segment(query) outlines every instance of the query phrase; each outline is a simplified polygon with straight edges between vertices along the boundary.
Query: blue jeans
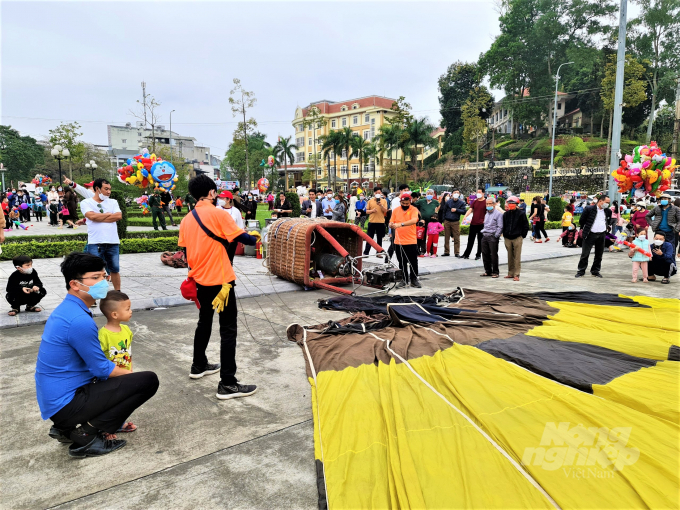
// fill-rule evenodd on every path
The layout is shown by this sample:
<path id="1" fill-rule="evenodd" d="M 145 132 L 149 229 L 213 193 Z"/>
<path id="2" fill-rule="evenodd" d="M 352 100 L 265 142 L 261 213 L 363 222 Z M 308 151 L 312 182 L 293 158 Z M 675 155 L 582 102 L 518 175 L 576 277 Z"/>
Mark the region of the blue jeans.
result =
<path id="1" fill-rule="evenodd" d="M 86 251 L 92 255 L 98 256 L 104 260 L 106 265 L 106 269 L 109 274 L 115 273 L 119 273 L 119 244 L 88 244 L 86 247 Z"/>

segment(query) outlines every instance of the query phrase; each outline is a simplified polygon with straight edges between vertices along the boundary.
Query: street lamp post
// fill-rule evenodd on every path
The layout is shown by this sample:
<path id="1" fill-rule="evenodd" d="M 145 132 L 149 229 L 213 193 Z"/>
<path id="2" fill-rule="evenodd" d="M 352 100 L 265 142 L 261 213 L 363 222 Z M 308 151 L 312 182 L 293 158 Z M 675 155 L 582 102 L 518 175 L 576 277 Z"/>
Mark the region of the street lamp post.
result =
<path id="1" fill-rule="evenodd" d="M 551 158 L 550 167 L 549 190 L 549 197 L 553 196 L 552 195 L 552 187 L 554 168 L 554 149 L 555 143 L 556 121 L 557 99 L 558 85 L 560 77 L 559 73 L 562 66 L 567 65 L 573 64 L 575 62 L 568 62 L 560 65 L 556 74 L 556 83 L 554 101 L 553 114 L 552 137 Z"/>
<path id="2" fill-rule="evenodd" d="M 173 157 L 172 138 L 172 113 L 176 110 L 172 110 L 170 113 L 170 130 L 169 139 L 170 151 L 170 155 L 171 163 L 173 163 Z"/>
<path id="3" fill-rule="evenodd" d="M 94 180 L 94 173 L 97 166 L 96 162 L 94 160 L 90 160 L 90 162 L 85 164 L 85 166 L 87 169 L 91 169 L 92 177 L 93 182 Z"/>
<path id="4" fill-rule="evenodd" d="M 51 155 L 58 161 L 59 169 L 59 183 L 63 182 L 62 181 L 62 177 L 61 160 L 70 157 L 70 153 L 67 148 L 63 148 L 59 145 L 55 145 L 51 151 Z"/>

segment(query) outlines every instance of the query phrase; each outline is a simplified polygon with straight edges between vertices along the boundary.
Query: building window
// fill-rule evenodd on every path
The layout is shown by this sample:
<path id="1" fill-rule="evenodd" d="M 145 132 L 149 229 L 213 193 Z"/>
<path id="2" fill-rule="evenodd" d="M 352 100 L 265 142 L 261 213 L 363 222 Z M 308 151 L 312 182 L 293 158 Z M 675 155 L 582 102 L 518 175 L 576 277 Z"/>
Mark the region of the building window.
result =
<path id="1" fill-rule="evenodd" d="M 346 105 L 344 105 L 341 107 L 341 111 L 346 111 L 348 109 Z"/>
<path id="2" fill-rule="evenodd" d="M 370 140 L 370 131 L 366 130 L 364 131 L 363 132 L 363 136 L 364 140 Z"/>
<path id="3" fill-rule="evenodd" d="M 347 157 L 346 149 L 342 149 L 341 159 L 346 159 Z"/>
<path id="4" fill-rule="evenodd" d="M 370 137 L 371 140 L 374 136 L 375 138 L 375 127 L 373 126 L 371 126 Z"/>
<path id="5" fill-rule="evenodd" d="M 359 105 L 355 103 L 352 107 L 353 110 L 355 110 L 359 108 Z"/>
<path id="6" fill-rule="evenodd" d="M 560 110 L 562 109 L 562 104 L 560 101 L 557 106 L 557 109 Z"/>
<path id="7" fill-rule="evenodd" d="M 365 114 L 364 123 L 368 124 L 369 122 L 370 117 L 369 114 Z"/>
<path id="8" fill-rule="evenodd" d="M 308 145 L 311 146 L 313 144 L 311 136 L 309 139 L 308 137 Z"/>
<path id="9" fill-rule="evenodd" d="M 336 121 L 334 118 L 331 122 L 331 128 L 336 128 Z"/>
<path id="10" fill-rule="evenodd" d="M 320 169 L 317 169 L 317 176 L 322 176 L 322 169 L 318 168 Z"/>
<path id="11" fill-rule="evenodd" d="M 369 173 L 370 171 L 370 165 L 366 164 L 364 166 L 364 173 Z"/>
<path id="12" fill-rule="evenodd" d="M 308 161 L 311 161 L 312 159 L 312 157 L 313 153 L 309 152 L 308 155 Z"/>
<path id="13" fill-rule="evenodd" d="M 352 166 L 352 174 L 358 174 L 359 170 L 359 165 L 355 165 L 357 164 L 353 165 Z"/>
<path id="14" fill-rule="evenodd" d="M 303 147 L 304 145 L 304 137 L 298 137 L 296 140 L 296 145 L 299 147 Z"/>
<path id="15" fill-rule="evenodd" d="M 297 163 L 304 162 L 305 160 L 305 156 L 303 152 L 297 152 L 296 155 L 296 161 Z"/>
<path id="16" fill-rule="evenodd" d="M 358 125 L 358 121 L 359 117 L 358 115 L 354 115 L 352 119 L 353 119 L 353 125 Z"/>
<path id="17" fill-rule="evenodd" d="M 347 167 L 346 165 L 342 165 L 340 168 L 340 173 L 342 177 L 347 177 Z"/>
<path id="18" fill-rule="evenodd" d="M 347 118 L 342 118 L 342 127 L 346 127 L 347 125 Z"/>
<path id="19" fill-rule="evenodd" d="M 142 133 L 140 132 L 138 132 L 138 136 L 141 137 L 142 135 Z"/>
<path id="20" fill-rule="evenodd" d="M 126 139 L 122 139 L 122 143 L 124 144 L 128 142 L 127 141 Z"/>
<path id="21" fill-rule="evenodd" d="M 333 151 L 331 151 L 329 156 L 329 160 L 330 158 L 331 160 L 335 158 L 335 155 Z"/>

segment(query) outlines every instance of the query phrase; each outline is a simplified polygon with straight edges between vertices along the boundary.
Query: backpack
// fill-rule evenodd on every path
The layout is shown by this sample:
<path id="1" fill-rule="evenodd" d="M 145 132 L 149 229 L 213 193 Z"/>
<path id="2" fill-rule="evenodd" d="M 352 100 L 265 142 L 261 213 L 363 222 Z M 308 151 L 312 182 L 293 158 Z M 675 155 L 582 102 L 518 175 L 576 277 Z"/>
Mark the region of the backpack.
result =
<path id="1" fill-rule="evenodd" d="M 188 265 L 184 251 L 179 251 L 177 252 L 163 252 L 161 255 L 161 262 L 165 265 L 175 268 L 187 268 Z"/>

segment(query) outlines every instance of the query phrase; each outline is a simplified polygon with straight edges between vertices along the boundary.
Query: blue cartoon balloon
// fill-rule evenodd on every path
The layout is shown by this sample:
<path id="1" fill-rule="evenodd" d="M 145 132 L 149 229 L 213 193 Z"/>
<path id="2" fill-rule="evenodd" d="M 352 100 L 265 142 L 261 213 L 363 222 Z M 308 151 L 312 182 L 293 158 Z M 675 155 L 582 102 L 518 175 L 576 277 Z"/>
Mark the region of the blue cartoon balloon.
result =
<path id="1" fill-rule="evenodd" d="M 154 181 L 159 183 L 172 182 L 176 175 L 176 171 L 172 163 L 165 161 L 161 161 L 153 164 L 151 168 L 151 175 Z"/>

